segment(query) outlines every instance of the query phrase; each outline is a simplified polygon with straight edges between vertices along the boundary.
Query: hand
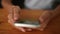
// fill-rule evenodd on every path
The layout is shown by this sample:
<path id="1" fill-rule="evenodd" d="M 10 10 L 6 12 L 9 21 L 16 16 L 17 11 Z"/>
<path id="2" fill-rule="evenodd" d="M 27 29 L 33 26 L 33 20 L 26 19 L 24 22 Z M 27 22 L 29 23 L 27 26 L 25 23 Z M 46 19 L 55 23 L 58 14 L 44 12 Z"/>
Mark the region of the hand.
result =
<path id="1" fill-rule="evenodd" d="M 9 25 L 10 24 L 17 29 L 23 32 L 29 31 L 33 30 L 29 28 L 18 27 L 14 26 L 14 22 L 18 19 L 14 19 L 16 20 L 10 18 L 12 17 L 8 15 L 9 20 L 8 21 Z M 15 18 L 17 18 L 16 16 Z"/>
<path id="2" fill-rule="evenodd" d="M 18 27 L 14 26 L 14 22 L 17 22 L 15 21 L 19 19 L 19 11 L 21 10 L 18 6 L 16 7 L 10 7 L 14 9 L 9 10 L 15 12 L 13 14 L 11 13 L 8 14 L 8 23 L 9 23 L 16 28 L 23 32 L 30 31 L 32 30 L 29 28 Z"/>
<path id="3" fill-rule="evenodd" d="M 55 16 L 54 11 L 50 10 L 46 10 L 46 12 L 45 10 L 39 18 L 40 23 L 40 27 L 38 28 L 33 28 L 36 30 L 44 31 L 44 30 L 51 19 Z"/>
<path id="4" fill-rule="evenodd" d="M 54 11 L 44 11 L 43 13 L 39 18 L 41 24 L 39 25 L 41 25 L 40 28 L 34 28 L 39 30 L 41 31 L 45 31 L 44 30 L 51 19 L 55 16 Z"/>

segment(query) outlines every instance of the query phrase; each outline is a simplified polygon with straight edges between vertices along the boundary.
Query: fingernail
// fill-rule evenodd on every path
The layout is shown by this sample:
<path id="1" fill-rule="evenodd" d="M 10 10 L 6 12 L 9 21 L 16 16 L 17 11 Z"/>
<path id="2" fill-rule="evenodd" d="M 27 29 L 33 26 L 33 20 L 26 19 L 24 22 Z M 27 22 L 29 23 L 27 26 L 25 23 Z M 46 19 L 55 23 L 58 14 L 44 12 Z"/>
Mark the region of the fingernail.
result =
<path id="1" fill-rule="evenodd" d="M 21 29 L 22 32 L 27 32 L 25 30 Z"/>
<path id="2" fill-rule="evenodd" d="M 23 32 L 25 32 L 24 30 Z"/>
<path id="3" fill-rule="evenodd" d="M 17 20 L 19 18 L 14 18 L 14 20 Z"/>

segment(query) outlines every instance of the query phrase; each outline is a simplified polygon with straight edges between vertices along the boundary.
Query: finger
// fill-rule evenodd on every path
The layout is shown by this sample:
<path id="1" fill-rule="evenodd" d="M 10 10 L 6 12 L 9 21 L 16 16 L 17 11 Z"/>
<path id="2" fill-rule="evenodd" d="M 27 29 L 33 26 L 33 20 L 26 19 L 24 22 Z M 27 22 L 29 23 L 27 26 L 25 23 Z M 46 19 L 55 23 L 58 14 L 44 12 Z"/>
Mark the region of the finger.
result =
<path id="1" fill-rule="evenodd" d="M 44 31 L 44 29 L 42 28 L 38 28 L 39 31 Z"/>
<path id="2" fill-rule="evenodd" d="M 41 23 L 44 22 L 44 21 L 45 20 L 40 17 L 39 19 Z"/>
<path id="3" fill-rule="evenodd" d="M 25 29 L 21 27 L 16 27 L 23 32 L 27 32 L 26 31 Z"/>
<path id="4" fill-rule="evenodd" d="M 14 17 L 15 22 L 17 19 L 18 21 L 18 17 Z"/>
<path id="5" fill-rule="evenodd" d="M 42 25 L 38 28 L 32 28 L 35 30 L 44 31 L 45 28 L 47 24 L 46 23 L 44 24 L 45 23 L 41 24 Z"/>
<path id="6" fill-rule="evenodd" d="M 26 32 L 24 28 L 20 28 L 20 29 L 22 32 Z"/>
<path id="7" fill-rule="evenodd" d="M 27 31 L 31 31 L 33 30 L 29 28 L 28 30 L 27 28 Z"/>
<path id="8" fill-rule="evenodd" d="M 46 27 L 48 23 L 48 20 L 46 21 L 43 23 L 42 23 L 40 28 L 38 28 L 38 30 L 43 31 L 44 31 L 44 30 Z"/>
<path id="9" fill-rule="evenodd" d="M 14 24 L 14 22 L 11 18 L 9 21 L 8 19 L 8 23 L 13 24 Z"/>

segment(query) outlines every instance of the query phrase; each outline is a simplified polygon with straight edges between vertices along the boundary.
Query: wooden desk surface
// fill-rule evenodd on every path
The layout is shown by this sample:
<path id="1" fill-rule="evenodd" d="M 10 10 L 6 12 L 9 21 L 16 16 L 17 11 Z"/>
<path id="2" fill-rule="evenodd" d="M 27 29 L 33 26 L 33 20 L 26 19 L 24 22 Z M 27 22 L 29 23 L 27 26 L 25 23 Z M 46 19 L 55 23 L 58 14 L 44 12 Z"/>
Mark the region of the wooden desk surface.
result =
<path id="1" fill-rule="evenodd" d="M 0 23 L 0 34 L 60 34 L 60 15 L 53 19 L 52 18 L 52 22 L 51 20 L 50 22 L 46 28 L 45 31 L 41 32 L 42 31 L 37 31 L 27 32 L 25 33 L 21 32 L 12 26 L 7 22 L 7 16 L 6 18 L 7 14 L 6 10 L 2 9 L 0 11 L 0 21 L 3 21 L 1 22 Z"/>

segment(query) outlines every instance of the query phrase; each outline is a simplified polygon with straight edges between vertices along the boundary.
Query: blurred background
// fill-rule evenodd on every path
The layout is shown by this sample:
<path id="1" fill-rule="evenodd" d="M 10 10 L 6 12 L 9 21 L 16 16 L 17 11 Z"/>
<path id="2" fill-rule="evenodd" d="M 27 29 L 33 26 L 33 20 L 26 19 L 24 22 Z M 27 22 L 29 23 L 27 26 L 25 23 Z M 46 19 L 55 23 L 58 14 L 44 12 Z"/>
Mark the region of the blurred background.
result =
<path id="1" fill-rule="evenodd" d="M 19 7 L 24 8 L 25 7 L 24 4 L 24 0 L 12 0 L 12 4 L 14 5 L 18 5 Z M 56 6 L 60 4 L 60 0 L 56 0 L 56 1 L 52 7 L 55 8 L 56 8 Z M 3 0 L 0 0 L 0 8 L 2 8 L 1 1 Z"/>

